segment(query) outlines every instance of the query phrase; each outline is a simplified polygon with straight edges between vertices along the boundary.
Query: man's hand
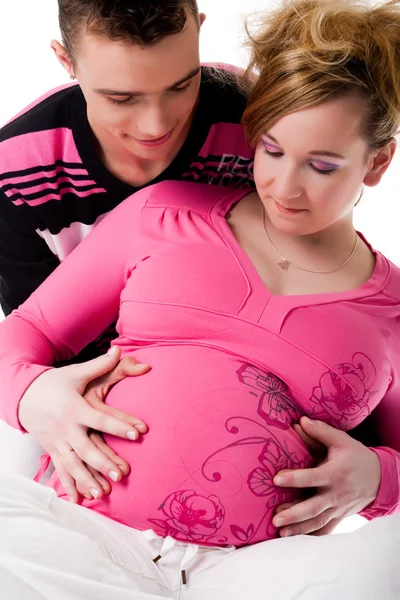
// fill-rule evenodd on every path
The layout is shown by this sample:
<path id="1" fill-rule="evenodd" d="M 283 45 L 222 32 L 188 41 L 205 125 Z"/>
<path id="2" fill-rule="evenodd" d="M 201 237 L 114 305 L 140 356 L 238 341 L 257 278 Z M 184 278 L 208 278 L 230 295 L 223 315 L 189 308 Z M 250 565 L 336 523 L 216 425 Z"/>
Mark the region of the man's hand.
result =
<path id="1" fill-rule="evenodd" d="M 321 421 L 311 421 L 304 416 L 301 420 L 301 426 L 294 427 L 315 457 L 323 460 L 315 468 L 282 471 L 275 476 L 274 483 L 279 487 L 315 489 L 315 494 L 306 500 L 298 501 L 278 507 L 272 523 L 279 528 L 281 537 L 310 533 L 321 535 L 331 532 L 344 517 L 360 512 L 375 499 L 380 485 L 381 469 L 379 458 L 374 452 L 342 431 L 336 429 Z"/>
<path id="2" fill-rule="evenodd" d="M 143 422 L 129 414 L 106 405 L 103 401 L 112 386 L 127 376 L 138 376 L 146 373 L 150 370 L 150 366 L 138 364 L 133 358 L 125 358 L 120 362 L 120 348 L 114 347 L 112 352 L 85 363 L 48 370 L 38 377 L 29 387 L 20 401 L 19 410 L 19 417 L 21 424 L 45 449 L 50 455 L 65 490 L 72 501 L 77 502 L 80 493 L 89 499 L 94 497 L 98 498 L 110 492 L 110 485 L 106 478 L 117 481 L 129 472 L 129 465 L 106 445 L 99 432 L 134 440 L 147 431 L 147 427 Z M 90 429 L 95 431 L 88 435 Z"/>

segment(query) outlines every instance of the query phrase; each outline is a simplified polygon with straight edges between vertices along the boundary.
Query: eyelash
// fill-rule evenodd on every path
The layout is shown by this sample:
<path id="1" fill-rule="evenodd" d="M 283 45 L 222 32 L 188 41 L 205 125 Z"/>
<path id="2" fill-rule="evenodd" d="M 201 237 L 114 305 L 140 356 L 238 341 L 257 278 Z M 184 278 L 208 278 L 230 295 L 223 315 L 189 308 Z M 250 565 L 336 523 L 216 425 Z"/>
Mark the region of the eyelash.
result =
<path id="1" fill-rule="evenodd" d="M 112 103 L 118 105 L 123 105 L 128 103 L 131 102 L 132 98 L 127 98 L 122 100 L 118 100 L 114 98 L 108 96 L 108 100 Z M 173 93 L 183 93 L 190 87 L 191 83 L 191 81 L 184 86 L 180 88 L 176 88 L 172 90 L 169 90 Z"/>
<path id="2" fill-rule="evenodd" d="M 185 92 L 190 86 L 191 84 L 191 81 L 184 86 L 180 88 L 176 88 L 173 90 L 171 91 L 179 93 Z"/>
<path id="3" fill-rule="evenodd" d="M 132 98 L 127 98 L 122 100 L 118 100 L 114 98 L 108 97 L 107 96 L 108 101 L 114 104 L 118 105 L 122 105 L 128 103 L 131 99 Z"/>
<path id="4" fill-rule="evenodd" d="M 324 175 L 329 175 L 336 171 L 338 169 L 334 168 L 327 170 L 321 170 L 316 167 L 311 163 L 309 165 L 317 174 Z M 277 158 L 283 156 L 283 153 L 275 153 L 268 151 L 265 147 L 264 149 L 264 153 L 272 157 Z"/>

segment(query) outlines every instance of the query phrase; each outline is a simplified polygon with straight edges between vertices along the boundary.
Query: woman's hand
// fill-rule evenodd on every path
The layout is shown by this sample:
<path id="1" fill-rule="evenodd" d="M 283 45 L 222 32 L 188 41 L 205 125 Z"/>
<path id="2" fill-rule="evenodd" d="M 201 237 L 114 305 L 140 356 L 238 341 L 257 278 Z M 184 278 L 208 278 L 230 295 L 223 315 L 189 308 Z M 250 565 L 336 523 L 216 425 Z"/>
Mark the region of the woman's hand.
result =
<path id="1" fill-rule="evenodd" d="M 282 471 L 275 476 L 274 483 L 279 487 L 315 489 L 315 494 L 307 499 L 278 507 L 273 521 L 275 526 L 279 528 L 281 537 L 311 533 L 318 535 L 329 534 L 343 518 L 361 511 L 374 500 L 378 492 L 381 476 L 381 468 L 378 456 L 371 450 L 342 431 L 336 429 L 321 421 L 311 421 L 303 416 L 300 426 L 294 426 L 295 430 L 310 449 L 313 456 L 321 458 L 325 454 L 321 462 L 315 468 Z"/>
<path id="2" fill-rule="evenodd" d="M 32 382 L 20 401 L 18 414 L 21 425 L 41 444 L 51 457 L 65 491 L 73 502 L 77 502 L 80 493 L 89 499 L 94 497 L 98 498 L 110 492 L 110 485 L 106 477 L 114 481 L 118 481 L 129 472 L 129 465 L 114 453 L 97 432 L 106 433 L 135 441 L 148 427 L 140 420 L 124 412 L 106 405 L 103 401 L 112 385 L 128 376 L 138 376 L 146 373 L 150 370 L 149 366 L 137 363 L 133 358 L 125 358 L 120 362 L 120 348 L 113 347 L 112 352 L 85 363 L 48 370 Z M 88 435 L 88 430 L 94 430 Z"/>

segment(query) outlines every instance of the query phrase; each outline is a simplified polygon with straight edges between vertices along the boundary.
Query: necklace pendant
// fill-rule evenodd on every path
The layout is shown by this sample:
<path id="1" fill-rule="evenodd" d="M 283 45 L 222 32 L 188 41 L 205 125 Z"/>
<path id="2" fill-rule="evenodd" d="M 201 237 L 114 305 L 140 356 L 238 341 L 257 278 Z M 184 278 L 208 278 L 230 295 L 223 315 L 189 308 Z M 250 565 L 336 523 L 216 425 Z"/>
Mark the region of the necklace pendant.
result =
<path id="1" fill-rule="evenodd" d="M 289 261 L 285 260 L 282 262 L 278 263 L 278 265 L 282 270 L 287 271 L 290 265 Z"/>

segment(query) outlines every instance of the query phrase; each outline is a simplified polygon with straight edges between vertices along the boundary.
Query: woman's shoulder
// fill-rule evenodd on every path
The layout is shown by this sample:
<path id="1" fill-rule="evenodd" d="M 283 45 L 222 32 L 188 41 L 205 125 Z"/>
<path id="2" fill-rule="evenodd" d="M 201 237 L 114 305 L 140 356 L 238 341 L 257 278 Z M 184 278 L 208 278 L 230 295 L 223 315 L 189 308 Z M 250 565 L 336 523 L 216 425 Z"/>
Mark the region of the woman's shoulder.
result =
<path id="1" fill-rule="evenodd" d="M 205 214 L 209 214 L 217 204 L 224 203 L 225 200 L 232 202 L 238 201 L 244 194 L 248 193 L 248 189 L 232 188 L 191 182 L 166 180 L 160 183 L 149 186 L 140 192 L 146 196 L 145 207 L 176 208 Z"/>
<path id="2" fill-rule="evenodd" d="M 382 295 L 391 298 L 394 303 L 400 303 L 400 268 L 395 264 L 380 251 L 374 248 L 362 233 L 358 231 L 358 234 L 371 252 L 375 257 L 375 268 L 369 281 L 367 282 L 369 290 L 373 292 L 371 296 Z"/>
<path id="3" fill-rule="evenodd" d="M 392 262 L 389 259 L 385 258 L 387 265 L 387 275 L 384 287 L 383 289 L 387 295 L 400 303 L 400 267 L 396 265 Z"/>

